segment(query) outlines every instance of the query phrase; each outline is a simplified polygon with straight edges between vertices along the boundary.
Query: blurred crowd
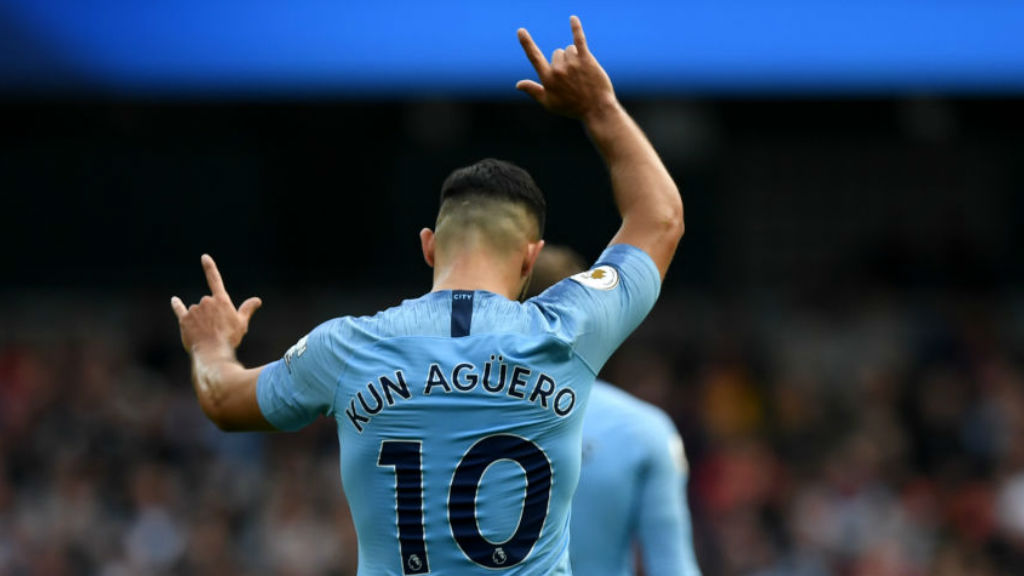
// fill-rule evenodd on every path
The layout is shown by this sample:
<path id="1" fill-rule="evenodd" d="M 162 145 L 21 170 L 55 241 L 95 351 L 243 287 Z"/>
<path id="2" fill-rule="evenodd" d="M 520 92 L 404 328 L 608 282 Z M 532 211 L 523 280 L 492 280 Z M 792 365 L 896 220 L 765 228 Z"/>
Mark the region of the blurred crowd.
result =
<path id="1" fill-rule="evenodd" d="M 669 411 L 683 435 L 691 465 L 689 490 L 698 558 L 706 575 L 977 576 L 1024 574 L 1024 302 L 1008 297 L 865 292 L 827 303 L 715 299 L 706 294 L 666 293 L 649 320 L 611 361 L 602 376 Z M 223 434 L 205 420 L 194 399 L 172 316 L 161 298 L 116 303 L 38 299 L 4 300 L 0 330 L 0 575 L 355 574 L 356 542 L 339 480 L 337 444 L 332 422 L 323 420 L 300 434 Z M 283 316 L 252 329 L 284 336 L 245 343 L 247 356 L 264 361 L 278 356 L 290 342 L 312 327 Z"/>

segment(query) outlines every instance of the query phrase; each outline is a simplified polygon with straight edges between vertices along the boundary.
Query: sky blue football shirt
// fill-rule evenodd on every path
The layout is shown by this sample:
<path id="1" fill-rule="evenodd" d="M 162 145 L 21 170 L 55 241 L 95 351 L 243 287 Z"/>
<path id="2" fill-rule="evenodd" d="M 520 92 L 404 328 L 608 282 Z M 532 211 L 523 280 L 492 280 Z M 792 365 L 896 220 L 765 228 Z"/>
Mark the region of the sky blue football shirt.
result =
<path id="1" fill-rule="evenodd" d="M 573 574 L 592 576 L 631 576 L 635 574 L 633 548 L 634 542 L 640 545 L 645 575 L 650 576 L 700 576 L 693 547 L 691 522 L 685 494 L 688 471 L 682 440 L 670 418 L 662 410 L 602 381 L 597 381 L 593 386 L 583 424 L 583 457 L 580 480 L 573 502 L 570 551 Z"/>
<path id="2" fill-rule="evenodd" d="M 568 574 L 568 515 L 579 472 L 582 418 L 596 373 L 651 309 L 660 289 L 660 275 L 649 255 L 629 245 L 609 246 L 592 269 L 566 279 L 523 304 L 486 291 L 438 291 L 367 317 L 341 317 L 320 325 L 289 350 L 283 359 L 264 368 L 257 384 L 258 401 L 265 418 L 278 429 L 294 431 L 324 413 L 336 419 L 340 444 L 342 481 L 359 537 L 359 576 L 481 573 L 488 570 L 517 575 Z"/>

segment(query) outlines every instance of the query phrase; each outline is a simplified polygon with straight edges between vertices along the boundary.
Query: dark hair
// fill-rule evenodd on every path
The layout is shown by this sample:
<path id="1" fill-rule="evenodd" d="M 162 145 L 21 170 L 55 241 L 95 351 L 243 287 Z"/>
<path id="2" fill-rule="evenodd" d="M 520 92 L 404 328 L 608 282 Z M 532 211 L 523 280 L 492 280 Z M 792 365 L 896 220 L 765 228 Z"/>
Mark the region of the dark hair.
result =
<path id="1" fill-rule="evenodd" d="M 510 162 L 491 158 L 487 158 L 469 166 L 456 169 L 447 177 L 442 186 L 440 201 L 442 208 L 447 200 L 461 197 L 474 196 L 502 200 L 523 205 L 537 220 L 539 236 L 543 237 L 545 223 L 546 203 L 543 193 L 526 170 Z"/>

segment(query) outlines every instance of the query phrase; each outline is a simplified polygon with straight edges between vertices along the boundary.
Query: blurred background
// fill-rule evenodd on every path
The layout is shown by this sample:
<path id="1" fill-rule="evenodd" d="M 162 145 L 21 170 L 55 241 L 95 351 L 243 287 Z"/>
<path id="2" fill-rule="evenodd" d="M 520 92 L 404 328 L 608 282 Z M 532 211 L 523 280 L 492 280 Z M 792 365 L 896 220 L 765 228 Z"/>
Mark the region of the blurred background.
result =
<path id="1" fill-rule="evenodd" d="M 569 43 L 568 14 L 578 13 L 621 98 L 658 148 L 683 190 L 688 229 L 655 311 L 606 367 L 603 376 L 668 411 L 683 434 L 691 464 L 689 491 L 698 559 L 706 575 L 987 575 L 1024 573 L 1024 56 L 1024 8 L 1017 2 L 736 2 L 526 3 L 412 2 L 282 4 L 269 2 L 1 0 L 0 10 L 0 575 L 129 574 L 354 574 L 355 540 L 340 487 L 334 426 L 326 420 L 297 435 L 226 435 L 204 420 L 194 399 L 169 296 L 196 301 L 205 291 L 198 255 L 213 254 L 236 301 L 257 294 L 265 301 L 239 354 L 248 363 L 270 362 L 319 322 L 336 315 L 369 313 L 429 290 L 431 274 L 420 257 L 417 232 L 433 222 L 441 182 L 452 169 L 492 155 L 526 167 L 549 195 L 548 238 L 595 259 L 617 226 L 605 170 L 577 123 L 548 115 L 513 89 L 516 79 L 533 76 L 514 37 L 526 25 L 546 52 Z"/>

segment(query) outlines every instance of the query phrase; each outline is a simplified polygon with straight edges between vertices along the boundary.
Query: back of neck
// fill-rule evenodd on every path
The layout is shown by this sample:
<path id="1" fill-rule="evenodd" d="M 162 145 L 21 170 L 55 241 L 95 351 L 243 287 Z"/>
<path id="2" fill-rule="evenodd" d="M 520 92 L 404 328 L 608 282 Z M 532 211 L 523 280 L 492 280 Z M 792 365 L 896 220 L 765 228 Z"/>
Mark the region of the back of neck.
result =
<path id="1" fill-rule="evenodd" d="M 449 261 L 439 262 L 435 265 L 432 291 L 453 290 L 484 290 L 499 294 L 511 299 L 516 299 L 520 283 L 519 269 L 504 260 L 486 252 L 479 251 L 471 253 L 464 251 L 454 255 Z"/>

